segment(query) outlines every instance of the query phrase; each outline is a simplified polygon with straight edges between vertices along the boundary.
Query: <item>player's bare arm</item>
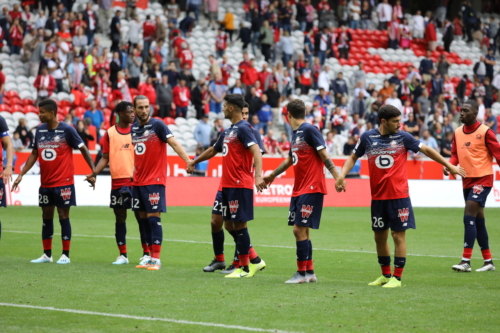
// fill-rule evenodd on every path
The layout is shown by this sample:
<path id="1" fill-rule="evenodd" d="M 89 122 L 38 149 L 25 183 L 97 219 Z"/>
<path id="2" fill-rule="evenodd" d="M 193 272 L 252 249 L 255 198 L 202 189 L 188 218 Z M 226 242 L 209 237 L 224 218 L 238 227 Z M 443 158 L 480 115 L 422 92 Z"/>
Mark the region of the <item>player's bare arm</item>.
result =
<path id="1" fill-rule="evenodd" d="M 425 145 L 424 145 L 420 148 L 420 152 L 435 161 L 441 164 L 453 175 L 458 174 L 463 177 L 465 178 L 466 176 L 466 172 L 463 168 L 452 165 L 451 163 L 444 158 L 437 152 L 429 147 Z"/>
<path id="2" fill-rule="evenodd" d="M 3 147 L 4 146 L 7 153 L 7 163 L 3 171 L 3 173 L 0 173 L 0 177 L 4 177 L 4 182 L 11 181 L 12 179 L 12 169 L 14 153 L 12 142 L 9 136 L 6 136 L 2 138 Z"/>
<path id="3" fill-rule="evenodd" d="M 83 145 L 79 148 L 86 162 L 90 168 L 92 172 L 92 174 L 95 174 L 95 166 L 91 156 L 90 153 L 85 145 Z M 92 186 L 95 191 L 95 185 L 96 179 L 94 178 L 90 179 L 86 179 L 83 181 L 88 181 L 91 188 Z"/>
<path id="4" fill-rule="evenodd" d="M 330 158 L 326 150 L 327 149 L 322 149 L 317 152 L 320 157 L 324 163 L 325 166 L 329 172 L 330 172 L 334 179 L 337 179 L 339 176 L 335 166 L 333 162 Z"/>
<path id="5" fill-rule="evenodd" d="M 178 142 L 174 137 L 168 137 L 170 138 L 166 139 L 166 143 L 170 145 L 172 148 L 177 154 L 179 156 L 188 164 L 192 161 L 191 160 L 182 146 Z"/>
<path id="6" fill-rule="evenodd" d="M 33 148 L 33 149 L 25 164 L 17 178 L 14 182 L 13 186 L 12 187 L 12 192 L 17 189 L 18 186 L 22 180 L 23 176 L 31 169 L 36 162 L 38 158 L 38 150 L 37 148 Z"/>
<path id="7" fill-rule="evenodd" d="M 191 174 L 192 173 L 194 172 L 194 166 L 197 164 L 212 158 L 218 153 L 214 148 L 215 147 L 210 147 L 207 149 L 200 155 L 189 163 L 188 162 L 187 168 L 187 172 Z"/>
<path id="8" fill-rule="evenodd" d="M 102 157 L 99 161 L 96 167 L 94 172 L 87 175 L 85 181 L 89 181 L 90 183 L 90 179 L 94 178 L 103 171 L 103 170 L 109 163 L 109 153 L 104 153 Z"/>
<path id="9" fill-rule="evenodd" d="M 284 172 L 290 167 L 293 165 L 293 161 L 291 157 L 287 155 L 287 158 L 273 171 L 267 176 L 265 176 L 263 180 L 265 184 L 262 185 L 271 185 L 275 178 Z"/>
<path id="10" fill-rule="evenodd" d="M 263 183 L 262 174 L 262 154 L 258 145 L 256 144 L 255 144 L 251 146 L 250 145 L 249 149 L 253 155 L 254 159 L 255 173 L 255 181 L 256 187 L 259 192 L 268 187 Z"/>
<path id="11" fill-rule="evenodd" d="M 337 192 L 347 191 L 346 190 L 346 183 L 345 179 L 346 175 L 350 172 L 356 163 L 358 159 L 358 156 L 353 153 L 352 153 L 346 161 L 344 165 L 340 174 L 336 180 L 336 184 L 335 185 Z"/>

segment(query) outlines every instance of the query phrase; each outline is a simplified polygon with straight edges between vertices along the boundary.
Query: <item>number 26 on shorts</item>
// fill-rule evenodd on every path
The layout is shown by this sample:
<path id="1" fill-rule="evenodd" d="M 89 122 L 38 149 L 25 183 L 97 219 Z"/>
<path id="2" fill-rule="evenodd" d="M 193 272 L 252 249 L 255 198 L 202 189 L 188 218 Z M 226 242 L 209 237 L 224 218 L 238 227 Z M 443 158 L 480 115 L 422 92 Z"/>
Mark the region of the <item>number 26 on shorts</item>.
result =
<path id="1" fill-rule="evenodd" d="M 383 223 L 382 218 L 373 217 L 373 228 L 383 228 L 384 226 L 384 221 Z"/>

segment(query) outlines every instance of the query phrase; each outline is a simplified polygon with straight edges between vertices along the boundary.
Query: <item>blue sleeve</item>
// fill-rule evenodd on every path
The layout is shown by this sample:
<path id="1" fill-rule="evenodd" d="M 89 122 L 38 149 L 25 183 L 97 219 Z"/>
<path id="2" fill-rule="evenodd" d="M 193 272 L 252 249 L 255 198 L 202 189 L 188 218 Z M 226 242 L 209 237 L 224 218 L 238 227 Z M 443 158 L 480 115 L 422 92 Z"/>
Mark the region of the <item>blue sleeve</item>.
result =
<path id="1" fill-rule="evenodd" d="M 153 125 L 154 127 L 154 131 L 158 138 L 164 142 L 166 142 L 167 139 L 174 136 L 173 135 L 172 133 L 169 129 L 166 124 L 160 121 L 158 121 Z"/>
<path id="2" fill-rule="evenodd" d="M 366 132 L 362 134 L 355 147 L 353 151 L 354 154 L 358 157 L 362 157 L 365 153 L 367 143 L 368 139 L 368 132 Z"/>
<path id="3" fill-rule="evenodd" d="M 402 132 L 403 138 L 403 142 L 406 149 L 415 153 L 419 152 L 423 144 L 418 140 L 416 139 L 410 134 L 406 132 L 400 131 L 401 134 Z M 436 146 L 437 148 L 437 143 Z"/>
<path id="4" fill-rule="evenodd" d="M 253 129 L 253 133 L 257 141 L 257 145 L 258 144 L 263 155 L 265 154 L 265 152 L 261 136 L 259 132 L 254 128 L 251 129 Z"/>
<path id="5" fill-rule="evenodd" d="M 67 143 L 74 149 L 78 149 L 84 145 L 84 143 L 81 138 L 78 134 L 76 130 L 76 129 L 71 126 L 68 125 L 65 132 L 66 140 Z"/>
<path id="6" fill-rule="evenodd" d="M 92 118 L 92 115 L 90 111 L 86 111 L 84 114 L 84 118 Z"/>
<path id="7" fill-rule="evenodd" d="M 316 127 L 312 126 L 311 126 L 304 130 L 304 138 L 307 144 L 308 144 L 313 147 L 316 151 L 319 151 L 326 148 L 326 145 L 323 137 L 320 132 Z"/>
<path id="8" fill-rule="evenodd" d="M 9 135 L 9 132 L 8 134 L 9 129 L 5 119 L 1 116 L 0 117 L 0 138 L 2 138 Z"/>
<path id="9" fill-rule="evenodd" d="M 213 147 L 218 152 L 222 152 L 223 148 L 223 144 L 225 135 L 225 131 L 219 135 L 219 137 Z"/>
<path id="10" fill-rule="evenodd" d="M 253 145 L 257 144 L 257 140 L 256 139 L 252 129 L 249 124 L 245 124 L 238 128 L 237 138 L 244 146 L 247 149 Z"/>

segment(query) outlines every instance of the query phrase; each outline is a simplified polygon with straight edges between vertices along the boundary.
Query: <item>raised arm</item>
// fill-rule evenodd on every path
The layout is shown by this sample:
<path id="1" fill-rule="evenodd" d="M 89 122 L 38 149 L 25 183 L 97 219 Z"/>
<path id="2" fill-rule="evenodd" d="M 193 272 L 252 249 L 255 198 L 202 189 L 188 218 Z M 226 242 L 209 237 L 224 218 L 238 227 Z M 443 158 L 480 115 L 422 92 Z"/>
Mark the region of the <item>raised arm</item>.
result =
<path id="1" fill-rule="evenodd" d="M 339 175 L 333 162 L 330 158 L 326 149 L 323 149 L 318 151 L 318 155 L 319 155 L 328 171 L 330 172 L 334 179 L 338 179 Z"/>
<path id="2" fill-rule="evenodd" d="M 190 163 L 192 161 L 191 160 L 184 149 L 173 136 L 170 136 L 166 141 L 172 148 L 186 163 Z"/>
<path id="3" fill-rule="evenodd" d="M 452 175 L 456 174 L 460 174 L 461 176 L 465 178 L 466 177 L 466 173 L 464 169 L 453 165 L 443 157 L 435 150 L 425 145 L 422 145 L 421 149 L 420 147 L 420 152 L 421 152 L 428 157 L 446 167 L 447 171 L 451 172 Z"/>
<path id="4" fill-rule="evenodd" d="M 23 176 L 31 169 L 36 162 L 38 157 L 38 149 L 36 148 L 35 147 L 32 151 L 20 173 L 14 183 L 11 191 L 15 191 L 22 180 Z"/>
<path id="5" fill-rule="evenodd" d="M 293 165 L 293 161 L 291 157 L 287 155 L 287 158 L 273 171 L 267 176 L 264 177 L 263 182 L 264 183 L 260 185 L 266 186 L 272 184 L 272 183 L 275 179 L 275 178 L 284 172 L 290 167 Z"/>
<path id="6" fill-rule="evenodd" d="M 83 156 L 86 162 L 90 168 L 93 175 L 94 173 L 95 175 L 95 165 L 91 155 L 89 151 L 85 145 L 82 145 L 79 149 Z M 95 184 L 96 180 L 95 178 L 91 179 L 87 179 L 83 180 L 89 182 L 91 188 L 92 186 L 93 188 L 94 190 L 95 188 Z"/>
<path id="7" fill-rule="evenodd" d="M 4 146 L 7 153 L 7 163 L 2 173 L 0 173 L 0 177 L 3 177 L 4 181 L 4 182 L 11 181 L 12 175 L 12 168 L 14 155 L 14 151 L 12 141 L 9 135 L 7 135 L 2 138 L 2 142 Z"/>
<path id="8" fill-rule="evenodd" d="M 262 171 L 262 153 L 258 144 L 254 144 L 248 148 L 251 152 L 252 153 L 254 158 L 255 176 L 255 181 L 256 187 L 259 192 L 268 187 L 265 184 L 265 182 L 263 186 Z"/>

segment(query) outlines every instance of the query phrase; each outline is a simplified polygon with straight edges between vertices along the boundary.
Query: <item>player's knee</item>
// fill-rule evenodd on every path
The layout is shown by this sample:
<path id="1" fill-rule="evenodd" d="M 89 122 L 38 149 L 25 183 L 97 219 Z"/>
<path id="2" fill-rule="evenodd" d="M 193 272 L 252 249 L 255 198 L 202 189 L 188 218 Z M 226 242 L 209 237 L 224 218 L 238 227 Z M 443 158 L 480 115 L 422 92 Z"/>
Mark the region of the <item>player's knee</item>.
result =
<path id="1" fill-rule="evenodd" d="M 405 243 L 405 232 L 403 231 L 392 231 L 392 237 L 396 245 L 401 245 Z"/>
<path id="2" fill-rule="evenodd" d="M 308 228 L 306 227 L 300 227 L 294 224 L 293 233 L 297 241 L 301 241 L 307 239 L 307 234 Z"/>
<path id="3" fill-rule="evenodd" d="M 213 233 L 218 232 L 221 230 L 222 230 L 223 223 L 222 219 L 218 216 L 212 216 L 211 223 L 212 234 Z"/>
<path id="4" fill-rule="evenodd" d="M 223 223 L 224 225 L 224 229 L 225 227 L 226 231 L 231 232 L 235 230 L 233 223 L 229 221 L 224 221 Z"/>

